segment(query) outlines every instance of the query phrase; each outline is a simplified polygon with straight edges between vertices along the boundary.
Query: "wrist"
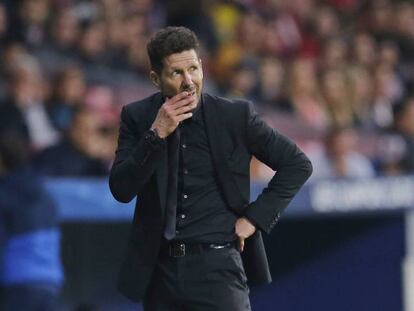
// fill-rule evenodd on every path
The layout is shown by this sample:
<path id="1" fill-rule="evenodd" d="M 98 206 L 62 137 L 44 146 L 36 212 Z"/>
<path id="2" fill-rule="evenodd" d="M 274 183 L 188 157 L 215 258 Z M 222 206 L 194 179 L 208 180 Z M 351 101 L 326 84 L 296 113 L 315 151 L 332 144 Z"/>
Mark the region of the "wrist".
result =
<path id="1" fill-rule="evenodd" d="M 151 143 L 152 144 L 160 144 L 164 142 L 165 140 L 165 139 L 159 136 L 158 131 L 154 128 L 151 127 L 147 132 L 145 135 L 145 139 Z"/>
<path id="2" fill-rule="evenodd" d="M 167 135 L 160 129 L 156 125 L 152 125 L 150 129 L 150 131 L 154 132 L 154 133 L 157 137 L 161 139 L 165 139 L 168 135 Z"/>

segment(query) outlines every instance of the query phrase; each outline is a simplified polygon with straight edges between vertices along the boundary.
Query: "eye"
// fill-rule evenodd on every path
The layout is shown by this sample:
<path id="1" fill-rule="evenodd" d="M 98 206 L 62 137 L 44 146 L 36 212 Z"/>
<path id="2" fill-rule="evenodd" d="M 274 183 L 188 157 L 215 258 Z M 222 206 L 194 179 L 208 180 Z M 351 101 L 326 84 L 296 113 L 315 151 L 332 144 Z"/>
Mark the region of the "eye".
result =
<path id="1" fill-rule="evenodd" d="M 198 67 L 196 66 L 191 66 L 190 69 L 190 71 L 194 71 L 198 69 Z"/>
<path id="2" fill-rule="evenodd" d="M 181 73 L 177 70 L 174 70 L 171 74 L 173 76 L 177 76 Z"/>

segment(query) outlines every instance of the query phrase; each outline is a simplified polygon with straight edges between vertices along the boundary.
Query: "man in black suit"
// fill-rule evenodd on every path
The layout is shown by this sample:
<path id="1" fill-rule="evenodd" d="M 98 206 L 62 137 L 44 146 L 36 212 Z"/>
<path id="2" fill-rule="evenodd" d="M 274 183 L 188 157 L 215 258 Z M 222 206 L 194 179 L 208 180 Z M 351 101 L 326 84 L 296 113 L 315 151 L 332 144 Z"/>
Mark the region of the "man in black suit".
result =
<path id="1" fill-rule="evenodd" d="M 197 38 L 193 32 L 183 27 L 168 27 L 157 32 L 147 45 L 152 70 L 149 76 L 160 92 L 142 100 L 125 106 L 122 111 L 118 147 L 109 182 L 114 197 L 121 202 L 127 202 L 138 196 L 127 254 L 121 269 L 119 288 L 123 294 L 135 301 L 143 300 L 145 310 L 189 310 L 193 311 L 216 310 L 250 310 L 247 281 L 262 283 L 271 282 L 268 265 L 260 231 L 269 233 L 280 217 L 281 213 L 313 171 L 310 161 L 291 140 L 268 127 L 257 115 L 248 101 L 231 100 L 202 93 L 203 74 Z M 250 188 L 249 167 L 252 154 L 277 172 L 257 200 L 249 204 Z"/>

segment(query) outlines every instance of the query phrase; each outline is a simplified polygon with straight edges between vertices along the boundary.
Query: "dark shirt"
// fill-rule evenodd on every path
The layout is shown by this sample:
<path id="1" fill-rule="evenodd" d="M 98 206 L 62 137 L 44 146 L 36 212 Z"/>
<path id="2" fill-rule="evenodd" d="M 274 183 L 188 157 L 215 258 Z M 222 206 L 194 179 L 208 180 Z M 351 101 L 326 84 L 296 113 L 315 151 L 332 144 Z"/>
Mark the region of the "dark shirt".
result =
<path id="1" fill-rule="evenodd" d="M 177 223 L 176 225 L 177 231 L 175 240 L 190 242 L 223 242 L 232 241 L 236 238 L 234 229 L 237 216 L 227 207 L 219 190 L 216 178 L 209 145 L 205 128 L 202 105 L 202 102 L 194 113 L 192 118 L 185 121 L 180 125 L 181 136 L 180 141 L 180 151 L 178 175 Z"/>

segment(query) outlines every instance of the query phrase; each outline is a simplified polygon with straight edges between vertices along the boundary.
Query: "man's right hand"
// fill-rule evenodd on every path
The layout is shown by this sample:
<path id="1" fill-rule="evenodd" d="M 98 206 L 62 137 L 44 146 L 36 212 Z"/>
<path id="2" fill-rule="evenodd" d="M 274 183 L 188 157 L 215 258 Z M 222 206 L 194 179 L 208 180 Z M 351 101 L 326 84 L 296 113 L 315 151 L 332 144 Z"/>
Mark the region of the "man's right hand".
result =
<path id="1" fill-rule="evenodd" d="M 166 100 L 164 104 L 160 107 L 155 120 L 151 127 L 156 129 L 158 134 L 162 139 L 170 135 L 178 126 L 181 122 L 187 119 L 192 117 L 192 111 L 196 108 L 197 104 L 197 99 L 188 92 L 183 92 L 178 94 L 173 97 Z"/>

